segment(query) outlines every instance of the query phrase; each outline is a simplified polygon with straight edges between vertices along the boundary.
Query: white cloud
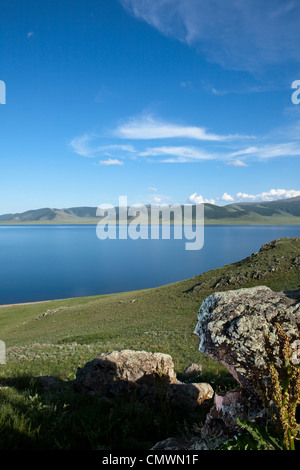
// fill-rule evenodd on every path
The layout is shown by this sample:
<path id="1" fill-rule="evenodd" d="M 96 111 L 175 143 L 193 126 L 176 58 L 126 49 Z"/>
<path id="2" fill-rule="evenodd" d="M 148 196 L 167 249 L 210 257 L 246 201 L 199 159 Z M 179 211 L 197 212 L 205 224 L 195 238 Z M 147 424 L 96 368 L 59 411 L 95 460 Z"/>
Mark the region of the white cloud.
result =
<path id="1" fill-rule="evenodd" d="M 201 204 L 206 203 L 215 204 L 215 200 L 213 199 L 209 199 L 203 198 L 203 196 L 199 194 L 198 197 L 196 192 L 192 194 L 188 199 L 191 203 L 196 204 Z"/>
<path id="2" fill-rule="evenodd" d="M 243 161 L 239 159 L 235 159 L 235 160 L 227 162 L 227 165 L 231 166 L 240 167 L 247 167 L 248 165 Z"/>
<path id="3" fill-rule="evenodd" d="M 184 138 L 208 141 L 223 141 L 225 140 L 240 137 L 238 136 L 224 136 L 210 133 L 203 127 L 180 125 L 162 121 L 154 118 L 150 115 L 143 115 L 145 116 L 132 118 L 117 127 L 115 135 L 120 138 L 139 140 L 171 138 Z"/>
<path id="4" fill-rule="evenodd" d="M 261 196 L 258 195 L 256 196 L 254 195 L 250 195 L 246 193 L 245 193 L 240 192 L 236 194 L 236 198 L 238 201 L 245 200 L 252 200 L 250 201 L 259 200 L 257 199 Z"/>
<path id="5" fill-rule="evenodd" d="M 100 160 L 98 164 L 102 166 L 113 166 L 117 165 L 118 166 L 123 166 L 125 162 L 117 159 L 108 158 L 107 160 Z"/>
<path id="6" fill-rule="evenodd" d="M 274 158 L 296 157 L 300 155 L 300 142 L 287 142 L 283 143 L 248 147 L 231 153 L 227 151 L 223 147 L 222 151 L 214 152 L 204 149 L 192 146 L 176 146 L 168 145 L 157 147 L 149 147 L 139 153 L 140 156 L 147 157 L 171 157 L 169 158 L 160 158 L 159 162 L 182 163 L 196 161 L 215 160 L 224 161 L 227 165 L 235 167 L 247 167 L 248 165 L 245 160 L 253 159 L 258 160 L 264 160 Z"/>
<path id="7" fill-rule="evenodd" d="M 164 146 L 160 147 L 149 148 L 142 152 L 140 152 L 140 156 L 167 156 L 171 156 L 174 158 L 159 160 L 165 162 L 186 162 L 196 160 L 210 160 L 216 158 L 213 154 L 210 154 L 200 149 L 192 147 L 186 146 Z"/>
<path id="8" fill-rule="evenodd" d="M 75 138 L 70 142 L 70 146 L 71 146 L 74 152 L 82 156 L 88 157 L 93 156 L 92 151 L 89 147 L 88 144 L 90 142 L 91 138 L 88 134 L 84 134 L 84 135 Z"/>
<path id="9" fill-rule="evenodd" d="M 245 70 L 253 72 L 269 64 L 278 64 L 295 62 L 296 66 L 300 59 L 300 30 L 299 25 L 300 5 L 298 1 L 268 0 L 249 0 L 245 1 L 231 0 L 216 0 L 212 1 L 202 0 L 119 0 L 122 5 L 136 17 L 142 19 L 166 36 L 173 37 L 195 48 L 205 54 L 209 60 L 213 61 L 227 68 L 238 70 Z"/>
<path id="10" fill-rule="evenodd" d="M 300 142 L 283 142 L 285 143 L 273 144 L 275 145 L 270 144 L 262 146 L 258 146 L 248 147 L 244 149 L 230 154 L 230 157 L 242 156 L 247 157 L 253 157 L 261 159 L 266 159 L 280 157 L 300 156 Z"/>
<path id="11" fill-rule="evenodd" d="M 30 31 L 32 32 L 28 32 L 27 34 L 27 38 L 29 38 L 33 36 L 34 34 L 34 32 Z"/>
<path id="12" fill-rule="evenodd" d="M 100 139 L 97 135 L 91 134 L 84 134 L 73 139 L 70 143 L 72 150 L 79 155 L 86 157 L 93 158 L 101 155 L 112 156 L 111 154 L 116 151 L 119 152 L 129 153 L 133 153 L 136 151 L 132 145 L 110 144 L 112 145 L 98 145 L 97 143 Z"/>
<path id="13" fill-rule="evenodd" d="M 234 201 L 234 198 L 230 195 L 225 192 L 222 197 L 222 200 L 227 201 Z"/>
<path id="14" fill-rule="evenodd" d="M 157 188 L 155 187 L 149 187 L 148 190 L 150 191 L 157 192 Z"/>
<path id="15" fill-rule="evenodd" d="M 295 197 L 300 196 L 300 190 L 271 189 L 271 190 L 257 194 L 249 194 L 244 192 L 240 192 L 233 196 L 225 192 L 220 199 L 220 197 L 217 197 L 214 199 L 210 199 L 204 198 L 201 194 L 193 193 L 188 199 L 189 202 L 193 204 L 201 204 L 205 203 L 216 204 L 216 201 L 224 201 L 228 203 L 251 202 L 268 202 L 276 200 L 281 200 Z"/>
<path id="16" fill-rule="evenodd" d="M 282 199 L 292 198 L 295 197 L 300 196 L 300 190 L 295 190 L 275 189 L 271 189 L 271 190 L 254 195 L 240 192 L 236 194 L 235 199 L 237 201 L 249 201 L 264 202 Z"/>

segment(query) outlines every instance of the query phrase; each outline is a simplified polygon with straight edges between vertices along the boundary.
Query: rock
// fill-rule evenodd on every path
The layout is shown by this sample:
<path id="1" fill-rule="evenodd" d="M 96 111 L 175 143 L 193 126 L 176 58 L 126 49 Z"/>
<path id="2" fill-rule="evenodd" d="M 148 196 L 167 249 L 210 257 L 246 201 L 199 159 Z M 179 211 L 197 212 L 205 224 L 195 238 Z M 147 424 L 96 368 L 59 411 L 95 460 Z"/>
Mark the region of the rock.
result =
<path id="1" fill-rule="evenodd" d="M 262 252 L 270 250 L 280 245 L 284 242 L 284 238 L 280 238 L 282 239 L 276 239 L 270 242 L 268 242 L 261 246 L 259 252 Z"/>
<path id="2" fill-rule="evenodd" d="M 210 385 L 206 383 L 178 383 L 169 385 L 167 392 L 171 405 L 176 406 L 184 406 L 195 407 L 202 404 L 206 400 L 212 399 L 214 395 L 214 391 Z"/>
<path id="3" fill-rule="evenodd" d="M 123 350 L 121 351 L 116 351 L 106 354 L 102 354 L 93 360 L 85 364 L 84 368 L 78 368 L 74 385 L 76 390 L 87 393 L 97 393 L 107 398 L 111 398 L 134 392 L 137 399 L 152 404 L 156 403 L 158 398 L 167 398 L 173 406 L 184 406 L 195 407 L 202 404 L 204 400 L 212 399 L 214 392 L 210 384 L 200 383 L 192 383 L 184 384 L 178 380 L 174 368 L 172 357 L 166 354 L 141 351 Z"/>
<path id="4" fill-rule="evenodd" d="M 168 383 L 177 383 L 176 375 L 172 358 L 168 354 L 154 353 L 143 351 L 121 350 L 123 351 L 116 351 L 106 354 L 102 354 L 86 364 L 83 368 L 78 368 L 74 384 L 76 388 L 82 391 L 95 391 L 103 393 L 108 393 L 117 394 L 121 391 L 129 388 L 135 383 L 139 385 L 154 386 L 157 377 L 163 376 Z"/>
<path id="5" fill-rule="evenodd" d="M 207 445 L 199 439 L 195 438 L 190 440 L 188 439 L 182 439 L 171 437 L 155 444 L 150 450 L 154 450 L 156 451 L 163 450 L 167 451 L 172 450 L 208 450 Z"/>
<path id="6" fill-rule="evenodd" d="M 215 394 L 214 399 L 214 405 L 210 410 L 208 414 L 204 425 L 201 430 L 201 439 L 208 444 L 206 445 L 211 449 L 217 448 L 242 430 L 237 423 L 237 418 L 244 420 L 266 425 L 267 414 L 259 398 L 254 398 L 253 395 L 243 388 L 238 388 L 222 394 Z"/>
<path id="7" fill-rule="evenodd" d="M 267 371 L 267 358 L 265 336 L 269 336 L 269 341 L 279 364 L 279 351 L 275 324 L 279 323 L 284 331 L 289 335 L 292 341 L 299 338 L 300 318 L 300 304 L 289 293 L 289 297 L 283 293 L 275 293 L 270 288 L 263 286 L 251 288 L 215 293 L 206 298 L 203 302 L 198 312 L 198 322 L 194 331 L 199 337 L 199 350 L 225 365 L 234 378 L 244 387 L 256 392 L 256 380 L 258 376 L 263 377 Z"/>
<path id="8" fill-rule="evenodd" d="M 36 316 L 36 320 L 38 320 L 50 315 L 53 315 L 55 313 L 60 312 L 67 309 L 67 307 L 59 307 L 55 309 L 49 309 L 45 312 L 41 314 L 37 317 Z"/>
<path id="9" fill-rule="evenodd" d="M 188 378 L 195 378 L 202 374 L 202 366 L 203 365 L 191 363 L 184 371 L 184 376 Z"/>

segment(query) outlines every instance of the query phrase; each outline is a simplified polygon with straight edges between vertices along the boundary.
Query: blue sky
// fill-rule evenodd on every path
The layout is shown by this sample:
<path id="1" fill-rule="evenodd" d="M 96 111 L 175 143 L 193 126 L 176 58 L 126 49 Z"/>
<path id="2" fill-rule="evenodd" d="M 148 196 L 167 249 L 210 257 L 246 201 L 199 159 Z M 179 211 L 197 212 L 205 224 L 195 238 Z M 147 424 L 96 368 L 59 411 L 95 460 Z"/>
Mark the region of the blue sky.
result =
<path id="1" fill-rule="evenodd" d="M 118 204 L 118 196 L 127 196 L 129 203 L 179 203 L 208 201 L 221 205 L 239 201 L 269 200 L 300 195 L 300 105 L 293 103 L 293 82 L 300 79 L 300 1 L 291 0 L 144 0 L 2 0 L 0 26 L 0 79 L 6 84 L 6 104 L 0 104 L 0 155 L 1 161 L 0 214 L 44 207 L 98 206 L 103 203 Z"/>

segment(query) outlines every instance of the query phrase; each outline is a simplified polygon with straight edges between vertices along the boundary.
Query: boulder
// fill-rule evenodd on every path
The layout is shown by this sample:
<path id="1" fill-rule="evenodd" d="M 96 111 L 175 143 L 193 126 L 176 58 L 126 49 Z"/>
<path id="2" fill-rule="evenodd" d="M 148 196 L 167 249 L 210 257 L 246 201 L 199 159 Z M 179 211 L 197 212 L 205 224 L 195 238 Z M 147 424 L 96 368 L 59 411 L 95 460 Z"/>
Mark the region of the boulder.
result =
<path id="1" fill-rule="evenodd" d="M 184 371 L 184 376 L 188 378 L 195 378 L 201 375 L 202 371 L 202 365 L 193 363 L 186 367 Z"/>
<path id="2" fill-rule="evenodd" d="M 179 382 L 176 384 L 170 384 L 167 390 L 168 398 L 171 405 L 176 406 L 184 406 L 195 407 L 202 404 L 206 400 L 212 399 L 214 395 L 214 391 L 210 384 L 206 383 L 183 383 Z"/>
<path id="3" fill-rule="evenodd" d="M 78 368 L 74 384 L 75 390 L 91 394 L 100 394 L 106 398 L 112 398 L 133 392 L 138 400 L 145 401 L 150 404 L 155 404 L 158 398 L 168 399 L 171 404 L 175 406 L 184 406 L 195 407 L 202 404 L 204 400 L 212 399 L 214 392 L 210 384 L 200 383 L 183 383 L 178 380 L 174 368 L 174 364 L 171 356 L 163 353 L 155 353 L 143 351 L 123 350 L 100 355 L 91 361 L 85 364 L 83 368 Z"/>
<path id="4" fill-rule="evenodd" d="M 166 354 L 142 351 L 122 350 L 100 355 L 91 361 L 85 364 L 84 368 L 78 368 L 74 384 L 77 389 L 83 391 L 100 392 L 104 394 L 111 392 L 112 395 L 118 394 L 124 390 L 134 387 L 134 383 L 141 386 L 154 386 L 158 377 L 163 377 L 169 383 L 177 383 L 177 380 L 172 357 Z"/>
<path id="5" fill-rule="evenodd" d="M 268 357 L 266 349 L 266 336 L 271 346 L 277 362 L 280 366 L 279 349 L 276 331 L 276 323 L 280 324 L 283 329 L 292 341 L 299 339 L 300 319 L 300 305 L 299 300 L 289 293 L 288 295 L 273 292 L 270 288 L 263 286 L 243 289 L 231 291 L 214 293 L 204 300 L 198 312 L 198 321 L 194 332 L 199 336 L 199 350 L 225 365 L 234 378 L 245 388 L 257 391 L 256 385 L 257 377 L 263 378 L 267 374 L 268 364 Z"/>

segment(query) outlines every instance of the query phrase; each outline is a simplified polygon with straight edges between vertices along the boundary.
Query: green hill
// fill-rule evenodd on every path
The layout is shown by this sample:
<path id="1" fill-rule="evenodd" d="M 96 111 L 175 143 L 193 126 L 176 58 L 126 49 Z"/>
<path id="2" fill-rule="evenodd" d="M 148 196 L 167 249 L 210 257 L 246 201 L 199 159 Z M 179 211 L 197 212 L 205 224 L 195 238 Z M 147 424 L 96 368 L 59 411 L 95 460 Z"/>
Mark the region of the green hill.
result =
<path id="1" fill-rule="evenodd" d="M 210 204 L 205 204 L 205 219 L 206 223 L 255 223 L 260 224 L 268 223 L 299 224 L 300 216 L 300 197 L 296 197 L 289 199 L 265 202 L 253 203 L 246 203 L 232 204 L 224 206 L 217 206 Z"/>
<path id="2" fill-rule="evenodd" d="M 223 206 L 219 206 L 211 204 L 204 204 L 205 224 L 300 224 L 300 197 L 294 198 L 267 202 L 230 204 Z M 100 218 L 96 216 L 97 207 L 74 207 L 66 209 L 45 208 L 13 214 L 5 214 L 0 216 L 0 224 L 97 224 Z M 129 223 L 134 217 L 128 217 Z M 116 214 L 118 214 L 118 208 L 116 208 Z M 171 213 L 171 221 L 174 217 Z M 147 205 L 148 211 L 151 206 Z M 195 215 L 195 205 L 193 209 Z"/>

